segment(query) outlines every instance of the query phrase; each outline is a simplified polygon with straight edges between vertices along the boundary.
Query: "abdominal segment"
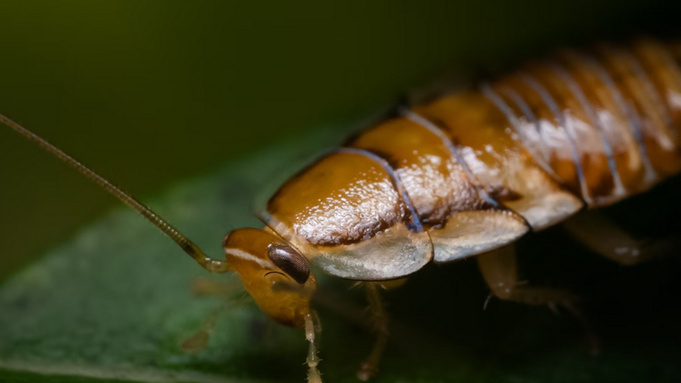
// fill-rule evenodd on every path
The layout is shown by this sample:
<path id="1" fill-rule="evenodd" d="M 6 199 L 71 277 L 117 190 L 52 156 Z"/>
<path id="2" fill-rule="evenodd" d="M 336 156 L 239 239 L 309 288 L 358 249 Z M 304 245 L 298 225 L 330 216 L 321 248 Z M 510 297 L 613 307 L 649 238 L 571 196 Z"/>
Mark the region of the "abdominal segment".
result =
<path id="1" fill-rule="evenodd" d="M 458 150 L 444 131 L 413 112 L 405 112 L 404 116 L 386 121 L 369 130 L 352 142 L 352 146 L 379 153 L 390 163 L 403 184 L 415 209 L 429 233 L 434 247 L 434 261 L 446 262 L 493 249 L 515 240 L 527 232 L 529 228 L 522 217 L 498 204 L 475 181 L 465 163 L 461 162 Z"/>
<path id="2" fill-rule="evenodd" d="M 561 50 L 549 60 L 530 62 L 511 74 L 472 90 L 453 92 L 423 104 L 401 109 L 398 115 L 378 122 L 348 142 L 347 147 L 324 157 L 285 183 L 270 200 L 262 220 L 315 264 L 331 275 L 363 280 L 397 279 L 416 271 L 430 261 L 447 262 L 488 251 L 514 241 L 531 230 L 540 230 L 553 225 L 583 209 L 608 205 L 649 188 L 661 180 L 681 170 L 681 69 L 681 47 L 643 40 L 626 47 L 600 45 L 585 51 Z"/>

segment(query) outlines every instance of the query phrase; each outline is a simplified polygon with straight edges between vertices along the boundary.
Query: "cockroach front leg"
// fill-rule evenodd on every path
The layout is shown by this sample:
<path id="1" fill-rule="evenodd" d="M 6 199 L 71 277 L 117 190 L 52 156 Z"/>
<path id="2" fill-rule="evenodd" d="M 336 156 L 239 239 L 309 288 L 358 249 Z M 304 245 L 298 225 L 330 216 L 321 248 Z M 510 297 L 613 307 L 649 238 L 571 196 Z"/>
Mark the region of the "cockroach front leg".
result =
<path id="1" fill-rule="evenodd" d="M 224 300 L 220 306 L 212 311 L 199 330 L 191 336 L 183 341 L 180 346 L 183 351 L 188 352 L 197 352 L 203 349 L 207 346 L 211 333 L 214 331 L 218 317 L 222 313 L 228 308 L 236 307 L 245 303 L 242 299 L 241 301 L 229 298 L 235 293 L 233 292 L 242 290 L 242 286 L 234 281 L 224 282 L 219 282 L 202 277 L 198 277 L 192 283 L 191 289 L 193 294 L 197 296 L 208 297 L 218 297 Z"/>
<path id="2" fill-rule="evenodd" d="M 635 239 L 621 227 L 598 211 L 585 211 L 573 217 L 562 225 L 572 237 L 589 249 L 619 264 L 628 266 L 637 264 L 665 254 L 669 254 L 681 246 L 681 242 L 674 238 L 661 238 L 650 241 L 643 241 Z"/>
<path id="3" fill-rule="evenodd" d="M 577 297 L 567 290 L 544 287 L 538 287 L 520 283 L 517 274 L 517 262 L 514 245 L 510 245 L 481 255 L 477 257 L 479 267 L 484 278 L 491 291 L 492 295 L 500 299 L 532 305 L 546 305 L 554 311 L 561 307 L 573 315 L 582 327 L 591 352 L 597 353 L 600 347 L 598 339 L 585 317 L 577 305 Z"/>
<path id="4" fill-rule="evenodd" d="M 319 358 L 317 352 L 316 334 L 320 332 L 321 328 L 317 314 L 313 311 L 310 312 L 305 315 L 305 328 L 306 338 L 309 343 L 308 355 L 306 361 L 308 368 L 308 383 L 322 383 L 321 375 L 317 367 L 319 362 Z"/>
<path id="5" fill-rule="evenodd" d="M 357 376 L 361 381 L 366 381 L 376 374 L 378 370 L 378 365 L 382 354 L 388 341 L 389 335 L 389 319 L 381 295 L 382 284 L 378 283 L 366 283 L 365 287 L 371 318 L 371 323 L 376 335 L 376 341 L 368 357 L 361 363 Z"/>
<path id="6" fill-rule="evenodd" d="M 240 293 L 244 291 L 243 286 L 238 280 L 218 281 L 206 278 L 207 277 L 196 277 L 191 284 L 191 291 L 193 295 L 200 297 L 214 297 L 226 299 L 232 296 L 236 293 Z"/>
<path id="7" fill-rule="evenodd" d="M 227 308 L 228 304 L 224 304 L 212 311 L 212 312 L 199 330 L 191 336 L 183 341 L 180 347 L 185 352 L 191 353 L 200 351 L 206 347 L 208 343 L 211 334 L 215 328 L 218 316 Z"/>

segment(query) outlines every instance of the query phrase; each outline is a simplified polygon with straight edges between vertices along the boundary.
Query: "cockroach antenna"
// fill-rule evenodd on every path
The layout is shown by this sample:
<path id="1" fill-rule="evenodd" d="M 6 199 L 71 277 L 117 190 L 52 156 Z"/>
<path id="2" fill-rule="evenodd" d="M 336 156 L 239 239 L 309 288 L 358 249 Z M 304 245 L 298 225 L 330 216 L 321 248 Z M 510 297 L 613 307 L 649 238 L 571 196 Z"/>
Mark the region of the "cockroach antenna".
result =
<path id="1" fill-rule="evenodd" d="M 203 268 L 212 273 L 222 273 L 230 270 L 227 262 L 214 259 L 208 256 L 194 243 L 178 230 L 152 210 L 128 193 L 112 183 L 91 169 L 64 152 L 46 140 L 0 113 L 0 122 L 12 129 L 27 139 L 75 169 L 86 177 L 121 201 L 134 209 L 176 243 Z"/>

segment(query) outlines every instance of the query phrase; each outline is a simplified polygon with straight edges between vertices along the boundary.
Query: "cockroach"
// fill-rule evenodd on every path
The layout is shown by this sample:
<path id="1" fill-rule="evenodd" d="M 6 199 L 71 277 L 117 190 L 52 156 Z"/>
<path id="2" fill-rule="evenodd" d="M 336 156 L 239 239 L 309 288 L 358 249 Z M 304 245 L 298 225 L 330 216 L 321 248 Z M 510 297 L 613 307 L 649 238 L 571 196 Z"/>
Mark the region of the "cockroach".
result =
<path id="1" fill-rule="evenodd" d="M 582 210 L 606 206 L 646 190 L 681 170 L 681 44 L 639 39 L 626 46 L 601 44 L 586 50 L 561 50 L 550 59 L 526 63 L 514 72 L 473 89 L 454 91 L 402 108 L 351 138 L 344 147 L 325 155 L 283 184 L 258 215 L 265 228 L 242 228 L 231 231 L 222 240 L 226 259 L 209 258 L 200 248 L 144 204 L 42 138 L 2 115 L 1 122 L 62 160 L 147 218 L 209 273 L 235 272 L 259 307 L 277 323 L 303 329 L 309 344 L 307 360 L 309 383 L 321 382 L 315 337 L 319 327 L 310 303 L 317 283 L 313 268 L 332 276 L 364 282 L 376 329 L 376 343 L 356 375 L 364 381 L 377 373 L 379 360 L 388 339 L 388 317 L 381 299 L 381 289 L 416 272 L 430 262 L 445 263 L 476 255 L 479 267 L 492 295 L 504 300 L 576 310 L 573 295 L 563 290 L 519 284 L 516 273 L 516 258 L 511 244 L 526 234 L 558 224 Z M 566 223 L 568 231 L 590 248 L 621 264 L 633 264 L 654 256 L 657 251 L 635 241 L 611 222 L 578 217 Z"/>

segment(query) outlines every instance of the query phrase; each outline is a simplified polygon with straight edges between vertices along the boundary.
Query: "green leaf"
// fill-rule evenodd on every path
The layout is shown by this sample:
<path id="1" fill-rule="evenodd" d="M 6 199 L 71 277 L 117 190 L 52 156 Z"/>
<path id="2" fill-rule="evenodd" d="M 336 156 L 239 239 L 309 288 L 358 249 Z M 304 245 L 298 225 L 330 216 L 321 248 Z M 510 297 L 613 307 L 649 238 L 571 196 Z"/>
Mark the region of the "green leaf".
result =
<path id="1" fill-rule="evenodd" d="M 276 325 L 257 309 L 237 287 L 229 293 L 228 309 L 220 315 L 207 347 L 197 353 L 185 353 L 178 346 L 196 331 L 222 302 L 220 298 L 198 297 L 191 292 L 192 283 L 207 276 L 195 263 L 131 210 L 119 210 L 111 213 L 6 282 L 0 290 L 0 382 L 41 381 L 53 382 L 128 381 L 237 382 L 304 382 L 307 346 L 302 332 Z M 579 329 L 566 315 L 556 316 L 544 307 L 529 307 L 492 300 L 487 310 L 481 309 L 487 293 L 473 260 L 424 269 L 403 286 L 387 294 L 394 320 L 393 332 L 377 382 L 673 382 L 681 375 L 681 343 L 678 276 L 679 265 L 661 261 L 631 269 L 620 268 L 570 243 L 555 229 L 521 241 L 522 260 L 533 283 L 570 287 L 586 298 L 585 308 L 603 340 L 603 356 L 590 357 Z M 279 182 L 273 176 L 337 141 L 336 131 L 326 131 L 271 148 L 176 187 L 149 204 L 215 256 L 221 256 L 220 238 L 232 228 L 259 225 L 251 214 L 254 195 Z M 317 303 L 323 325 L 320 368 L 326 382 L 356 382 L 355 370 L 371 347 L 372 337 L 363 324 L 363 295 L 348 282 L 324 277 Z M 234 276 L 217 276 L 213 282 L 236 283 Z M 668 188 L 656 198 L 672 198 Z"/>

